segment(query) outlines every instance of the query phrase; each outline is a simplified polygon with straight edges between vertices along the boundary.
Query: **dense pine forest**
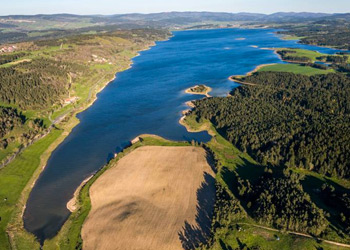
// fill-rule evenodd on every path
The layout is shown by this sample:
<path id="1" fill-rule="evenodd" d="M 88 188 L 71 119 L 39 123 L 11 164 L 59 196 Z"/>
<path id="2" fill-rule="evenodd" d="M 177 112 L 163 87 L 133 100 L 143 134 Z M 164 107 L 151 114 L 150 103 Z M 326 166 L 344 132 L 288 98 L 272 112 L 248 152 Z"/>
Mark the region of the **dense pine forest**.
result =
<path id="1" fill-rule="evenodd" d="M 17 105 L 22 109 L 27 109 L 29 108 L 38 109 L 52 105 L 60 100 L 64 95 L 68 95 L 68 90 L 64 87 L 67 83 L 67 75 L 69 70 L 64 63 L 58 62 L 48 59 L 37 59 L 29 63 L 23 63 L 15 66 L 4 68 L 0 68 L 0 76 L 1 80 L 0 91 L 0 101 L 7 104 L 13 104 Z"/>
<path id="2" fill-rule="evenodd" d="M 238 184 L 239 195 L 247 202 L 248 209 L 251 209 L 255 218 L 261 223 L 273 226 L 279 229 L 295 231 L 309 233 L 313 235 L 320 235 L 326 228 L 328 224 L 324 212 L 315 205 L 311 200 L 309 195 L 305 193 L 300 182 L 301 176 L 290 171 L 285 171 L 280 175 L 272 174 L 271 171 L 264 174 L 257 183 L 252 184 L 247 180 L 243 180 L 238 177 Z"/>
<path id="3" fill-rule="evenodd" d="M 242 85 L 232 91 L 228 97 L 216 97 L 193 101 L 195 107 L 189 116 L 200 124 L 209 120 L 220 134 L 240 150 L 252 156 L 259 164 L 248 170 L 242 170 L 248 165 L 231 170 L 229 166 L 222 165 L 221 175 L 234 197 L 225 196 L 228 200 L 221 198 L 217 201 L 226 204 L 239 200 L 233 212 L 227 207 L 223 210 L 216 209 L 213 221 L 213 237 L 212 241 L 224 245 L 221 240 L 231 233 L 235 235 L 244 216 L 244 211 L 259 224 L 286 231 L 300 232 L 323 238 L 341 241 L 345 240 L 350 231 L 349 217 L 350 202 L 348 189 L 333 182 L 320 181 L 321 176 L 339 179 L 349 180 L 350 176 L 350 105 L 348 97 L 350 93 L 350 80 L 346 75 L 339 73 L 309 76 L 283 72 L 257 72 L 243 78 L 242 81 L 255 85 Z M 236 221 L 237 228 L 233 227 L 232 221 Z M 262 174 L 259 168 L 265 168 Z M 250 171 L 245 175 L 243 171 Z M 229 226 L 221 221 L 227 222 Z"/>
<path id="4" fill-rule="evenodd" d="M 240 149 L 254 156 L 258 161 L 267 166 L 299 167 L 315 171 L 322 174 L 344 178 L 350 178 L 350 126 L 350 103 L 348 97 L 350 93 L 350 81 L 346 76 L 339 74 L 318 75 L 310 77 L 288 73 L 261 72 L 248 77 L 244 81 L 258 84 L 254 86 L 242 86 L 234 90 L 229 98 L 212 98 L 195 102 L 196 107 L 194 111 L 198 119 L 208 119 L 235 145 Z"/>

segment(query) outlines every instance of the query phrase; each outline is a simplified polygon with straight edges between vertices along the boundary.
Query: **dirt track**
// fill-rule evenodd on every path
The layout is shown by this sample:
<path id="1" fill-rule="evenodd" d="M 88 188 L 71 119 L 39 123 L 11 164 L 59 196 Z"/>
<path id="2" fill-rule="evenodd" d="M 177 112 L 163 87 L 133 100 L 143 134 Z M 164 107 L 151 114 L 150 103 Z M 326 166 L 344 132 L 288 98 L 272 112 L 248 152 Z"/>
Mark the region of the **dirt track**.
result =
<path id="1" fill-rule="evenodd" d="M 206 152 L 200 147 L 168 147 L 146 146 L 137 149 L 123 158 L 113 167 L 105 172 L 92 186 L 90 190 L 92 209 L 82 229 L 83 249 L 156 250 L 171 250 L 188 249 L 204 240 L 209 230 L 211 213 L 215 195 L 213 172 L 206 159 Z"/>

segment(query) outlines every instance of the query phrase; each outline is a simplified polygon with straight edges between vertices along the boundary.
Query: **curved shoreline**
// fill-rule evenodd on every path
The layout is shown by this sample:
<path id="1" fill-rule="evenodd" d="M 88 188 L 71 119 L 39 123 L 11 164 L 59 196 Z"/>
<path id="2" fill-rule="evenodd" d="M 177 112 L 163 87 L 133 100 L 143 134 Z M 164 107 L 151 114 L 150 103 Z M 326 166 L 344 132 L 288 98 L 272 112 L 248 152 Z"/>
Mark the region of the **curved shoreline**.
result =
<path id="1" fill-rule="evenodd" d="M 184 126 L 187 131 L 191 133 L 194 133 L 203 131 L 207 131 L 209 135 L 213 136 L 211 137 L 215 136 L 215 132 L 214 134 L 210 128 L 209 128 L 207 123 L 200 127 L 201 128 L 194 129 L 189 126 L 185 121 L 186 117 L 190 114 L 195 107 L 195 106 L 193 103 L 194 100 L 184 103 L 191 108 L 182 111 L 183 116 L 179 119 L 178 123 L 183 126 Z"/>
<path id="2" fill-rule="evenodd" d="M 146 43 L 144 49 L 139 50 L 137 54 L 129 59 L 130 61 L 128 66 L 121 70 L 117 70 L 110 73 L 114 76 L 105 81 L 104 78 L 109 74 L 108 71 L 105 75 L 101 76 L 101 79 L 90 88 L 91 96 L 83 103 L 78 107 L 72 110 L 65 115 L 69 116 L 69 120 L 63 124 L 61 128 L 63 131 L 61 135 L 56 139 L 52 142 L 45 152 L 40 156 L 40 163 L 33 175 L 32 174 L 29 181 L 24 187 L 16 205 L 18 212 L 9 220 L 15 222 L 18 226 L 14 228 L 9 226 L 8 223 L 6 227 L 6 232 L 8 236 L 10 245 L 12 246 L 16 246 L 15 242 L 12 240 L 15 231 L 19 232 L 31 238 L 34 238 L 34 235 L 30 232 L 27 231 L 24 227 L 24 222 L 23 218 L 26 207 L 30 193 L 35 185 L 41 174 L 47 166 L 46 164 L 52 153 L 66 138 L 70 133 L 74 127 L 78 125 L 81 122 L 76 118 L 77 114 L 84 111 L 94 104 L 98 97 L 97 96 L 100 92 L 112 82 L 116 79 L 118 73 L 123 72 L 131 68 L 133 64 L 133 59 L 140 55 L 141 52 L 148 50 L 157 45 L 155 40 L 147 45 Z M 36 239 L 35 242 L 39 243 Z"/>
<path id="3" fill-rule="evenodd" d="M 183 126 L 185 127 L 188 132 L 196 132 L 198 131 L 194 131 L 188 126 L 187 125 L 184 121 L 188 114 L 190 114 L 195 106 L 193 103 L 193 99 L 192 101 L 189 101 L 185 103 L 189 108 L 190 106 L 190 109 L 183 110 L 182 112 L 182 116 L 179 120 L 178 123 Z"/>
<path id="4" fill-rule="evenodd" d="M 83 181 L 75 191 L 72 198 L 67 202 L 66 206 L 68 210 L 72 213 L 72 212 L 76 211 L 77 207 L 77 200 L 79 196 L 81 190 L 86 184 L 94 175 L 91 175 L 91 176 L 87 178 L 84 180 Z"/>
<path id="5" fill-rule="evenodd" d="M 250 76 L 258 71 L 262 68 L 266 66 L 269 66 L 277 64 L 278 63 L 272 63 L 270 64 L 263 64 L 259 65 L 253 70 L 249 72 L 245 75 L 233 75 L 228 77 L 228 80 L 244 85 L 254 86 L 257 84 L 246 82 L 239 80 L 239 78 L 244 78 L 242 77 Z"/>

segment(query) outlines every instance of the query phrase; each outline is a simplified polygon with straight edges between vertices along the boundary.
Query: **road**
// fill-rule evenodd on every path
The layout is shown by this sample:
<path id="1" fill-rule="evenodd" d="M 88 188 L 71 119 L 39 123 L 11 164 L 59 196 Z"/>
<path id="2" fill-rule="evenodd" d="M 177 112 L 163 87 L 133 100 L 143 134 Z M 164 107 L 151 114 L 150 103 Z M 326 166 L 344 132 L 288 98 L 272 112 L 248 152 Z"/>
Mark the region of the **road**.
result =
<path id="1" fill-rule="evenodd" d="M 326 240 L 321 238 L 315 237 L 311 235 L 303 233 L 296 232 L 290 231 L 286 231 L 286 233 L 290 234 L 304 237 L 309 238 L 315 239 L 319 241 L 321 241 L 325 243 L 330 244 L 347 248 L 350 248 L 350 244 L 346 244 L 333 241 Z M 276 232 L 280 232 L 280 230 L 263 226 L 257 225 L 258 224 L 242 223 L 237 223 L 240 225 L 246 225 L 255 227 L 271 231 Z"/>

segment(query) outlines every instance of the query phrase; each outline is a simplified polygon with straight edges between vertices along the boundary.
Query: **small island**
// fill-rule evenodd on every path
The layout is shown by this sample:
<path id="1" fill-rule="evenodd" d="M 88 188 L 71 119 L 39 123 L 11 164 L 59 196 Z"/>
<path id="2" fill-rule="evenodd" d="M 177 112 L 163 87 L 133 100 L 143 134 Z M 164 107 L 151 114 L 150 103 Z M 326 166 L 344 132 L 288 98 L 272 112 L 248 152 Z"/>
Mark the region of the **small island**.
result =
<path id="1" fill-rule="evenodd" d="M 210 97 L 210 95 L 208 94 L 212 89 L 209 87 L 202 84 L 198 85 L 197 85 L 189 88 L 185 90 L 185 93 L 192 94 L 204 95 L 208 97 Z"/>

